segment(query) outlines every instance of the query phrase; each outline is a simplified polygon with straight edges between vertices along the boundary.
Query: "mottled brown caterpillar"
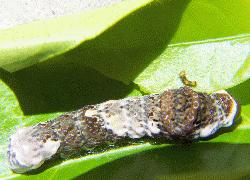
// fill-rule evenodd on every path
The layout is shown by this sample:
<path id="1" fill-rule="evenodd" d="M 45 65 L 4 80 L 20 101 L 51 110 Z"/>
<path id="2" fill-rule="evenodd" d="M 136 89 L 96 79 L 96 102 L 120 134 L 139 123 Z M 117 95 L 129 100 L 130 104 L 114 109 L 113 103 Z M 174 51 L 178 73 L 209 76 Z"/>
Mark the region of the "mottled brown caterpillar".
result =
<path id="1" fill-rule="evenodd" d="M 11 169 L 18 173 L 23 173 L 39 167 L 44 163 L 44 161 L 50 159 L 53 155 L 70 151 L 76 151 L 83 148 L 94 147 L 106 142 L 115 141 L 126 137 L 135 139 L 147 136 L 152 138 L 157 137 L 162 137 L 168 140 L 186 140 L 191 141 L 197 139 L 212 136 L 220 127 L 227 127 L 231 126 L 237 113 L 237 104 L 233 98 L 225 91 L 219 91 L 209 95 L 205 93 L 199 93 L 194 91 L 188 87 L 183 87 L 178 89 L 167 90 L 161 94 L 155 94 L 138 97 L 131 97 L 119 100 L 112 100 L 99 104 L 86 106 L 76 111 L 67 113 L 53 120 L 31 126 L 18 129 L 16 133 L 11 136 L 8 152 L 9 161 Z"/>

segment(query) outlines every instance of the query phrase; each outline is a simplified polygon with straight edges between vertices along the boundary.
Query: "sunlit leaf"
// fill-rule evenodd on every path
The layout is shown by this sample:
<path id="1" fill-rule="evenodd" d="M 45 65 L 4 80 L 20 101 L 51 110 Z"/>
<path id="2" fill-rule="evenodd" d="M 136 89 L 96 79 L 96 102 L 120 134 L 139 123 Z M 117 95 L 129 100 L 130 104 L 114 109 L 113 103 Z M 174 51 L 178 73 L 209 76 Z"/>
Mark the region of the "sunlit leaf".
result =
<path id="1" fill-rule="evenodd" d="M 121 3 L 109 7 L 56 19 L 40 21 L 6 30 L 0 32 L 0 105 L 0 139 L 1 143 L 0 154 L 0 178 L 67 179 L 78 177 L 88 179 L 99 178 L 110 179 L 133 178 L 158 179 L 213 178 L 249 178 L 250 145 L 250 62 L 249 58 L 250 44 L 250 25 L 246 20 L 250 18 L 250 1 L 246 0 L 191 1 L 181 0 L 140 0 L 136 1 L 126 0 Z M 15 174 L 9 169 L 7 159 L 7 149 L 9 136 L 19 127 L 26 126 L 51 119 L 65 112 L 77 109 L 85 105 L 98 103 L 111 99 L 115 99 L 148 93 L 161 92 L 167 88 L 174 88 L 182 85 L 178 75 L 181 70 L 185 70 L 189 79 L 197 81 L 198 85 L 195 90 L 211 92 L 220 89 L 226 89 L 241 103 L 241 116 L 230 129 L 222 131 L 214 138 L 190 145 L 154 145 L 147 143 L 142 143 L 114 148 L 78 158 L 67 160 L 51 161 L 34 173 L 23 175 Z"/>

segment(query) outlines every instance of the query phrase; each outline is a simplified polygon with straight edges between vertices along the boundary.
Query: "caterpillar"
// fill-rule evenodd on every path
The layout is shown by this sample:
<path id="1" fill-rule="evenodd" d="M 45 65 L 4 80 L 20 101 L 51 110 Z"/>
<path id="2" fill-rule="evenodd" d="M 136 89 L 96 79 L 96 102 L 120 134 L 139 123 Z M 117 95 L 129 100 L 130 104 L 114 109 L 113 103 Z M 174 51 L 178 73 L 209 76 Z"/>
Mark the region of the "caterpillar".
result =
<path id="1" fill-rule="evenodd" d="M 88 105 L 78 110 L 64 114 L 55 119 L 28 127 L 24 127 L 19 129 L 11 136 L 8 151 L 8 156 L 10 167 L 14 172 L 23 173 L 40 167 L 46 160 L 51 159 L 54 155 L 71 151 L 77 151 L 83 148 L 96 147 L 106 142 L 121 140 L 125 138 L 138 139 L 144 137 L 154 138 L 156 139 L 160 137 L 167 140 L 180 141 L 192 141 L 210 137 L 222 127 L 228 127 L 232 125 L 237 114 L 238 105 L 232 96 L 223 90 L 210 94 L 202 93 L 193 91 L 190 87 L 185 86 L 178 89 L 169 89 L 160 94 L 154 94 L 137 97 L 133 97 L 117 100 L 112 100 L 94 105 Z"/>

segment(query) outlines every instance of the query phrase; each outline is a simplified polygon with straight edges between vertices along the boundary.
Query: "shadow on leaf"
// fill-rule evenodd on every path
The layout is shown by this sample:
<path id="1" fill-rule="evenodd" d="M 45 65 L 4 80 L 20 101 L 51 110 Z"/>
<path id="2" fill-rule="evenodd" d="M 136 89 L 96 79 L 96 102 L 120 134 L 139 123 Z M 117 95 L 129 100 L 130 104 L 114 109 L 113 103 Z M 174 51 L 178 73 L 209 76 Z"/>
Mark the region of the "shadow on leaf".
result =
<path id="1" fill-rule="evenodd" d="M 127 86 L 120 82 L 106 77 L 93 69 L 77 66 L 73 64 L 65 64 L 40 65 L 20 71 L 11 74 L 0 70 L 0 76 L 15 93 L 17 97 L 24 114 L 33 114 L 63 111 L 69 111 L 77 109 L 87 104 L 92 104 L 99 103 L 106 100 L 122 98 L 128 94 L 135 88 L 132 84 Z"/>
<path id="2" fill-rule="evenodd" d="M 239 105 L 245 105 L 250 104 L 250 92 L 249 94 L 250 86 L 250 79 L 248 79 L 248 80 L 236 86 L 229 89 L 228 88 L 228 92 L 234 96 L 236 100 L 241 104 Z"/>
<path id="3" fill-rule="evenodd" d="M 78 179 L 103 179 L 155 179 L 157 178 L 184 179 L 191 178 L 189 179 L 213 178 L 217 179 L 222 178 L 228 179 L 244 177 L 249 177 L 250 173 L 249 160 L 250 162 L 249 144 L 234 144 L 212 143 L 198 143 L 188 146 L 170 146 L 145 152 L 120 159 L 96 168 L 77 178 Z"/>
<path id="4" fill-rule="evenodd" d="M 125 85 L 117 81 L 108 78 L 99 73 L 100 72 L 114 79 L 122 80 L 128 84 L 156 57 L 161 53 L 171 40 L 177 28 L 184 10 L 188 2 L 183 0 L 179 1 L 156 1 L 127 16 L 119 22 L 96 38 L 83 43 L 73 50 L 44 62 L 11 74 L 1 70 L 0 73 L 0 78 L 5 81 L 14 92 L 18 99 L 21 107 L 25 114 L 34 114 L 73 110 L 81 107 L 87 104 L 99 103 L 105 100 L 121 98 L 127 95 L 135 88 L 134 85 Z M 90 67 L 96 69 L 96 71 L 85 67 Z"/>
<path id="5" fill-rule="evenodd" d="M 75 62 L 83 63 L 87 66 L 93 67 L 95 69 L 114 79 L 121 80 L 126 83 L 128 83 L 135 79 L 139 73 L 153 60 L 162 53 L 168 45 L 173 37 L 179 25 L 183 12 L 190 1 L 180 0 L 182 1 L 163 0 L 165 1 L 154 1 L 149 5 L 142 8 L 126 17 L 109 29 L 93 40 L 83 43 L 78 47 L 63 55 L 68 61 Z"/>

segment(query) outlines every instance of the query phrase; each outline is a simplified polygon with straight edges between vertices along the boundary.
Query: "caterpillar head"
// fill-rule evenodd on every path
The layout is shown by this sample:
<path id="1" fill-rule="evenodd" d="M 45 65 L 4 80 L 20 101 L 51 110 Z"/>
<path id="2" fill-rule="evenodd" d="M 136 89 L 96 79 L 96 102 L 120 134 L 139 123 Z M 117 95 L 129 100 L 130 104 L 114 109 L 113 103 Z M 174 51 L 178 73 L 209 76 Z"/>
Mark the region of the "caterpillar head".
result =
<path id="1" fill-rule="evenodd" d="M 161 118 L 164 130 L 166 134 L 174 139 L 185 139 L 189 140 L 193 139 L 209 137 L 218 131 L 222 127 L 228 127 L 232 125 L 237 113 L 238 106 L 235 100 L 225 91 L 219 91 L 210 95 L 203 93 L 198 93 L 194 91 L 188 87 L 184 87 L 179 89 L 173 90 L 168 90 L 164 92 L 161 96 Z"/>
<path id="2" fill-rule="evenodd" d="M 240 108 L 239 104 L 235 101 L 233 97 L 224 90 L 220 90 L 210 95 L 210 97 L 212 100 L 212 104 L 208 107 L 208 111 L 207 116 L 211 121 L 208 120 L 206 126 L 202 126 L 200 130 L 200 137 L 207 137 L 213 134 L 219 129 L 223 127 L 230 127 L 234 122 L 239 113 Z"/>

